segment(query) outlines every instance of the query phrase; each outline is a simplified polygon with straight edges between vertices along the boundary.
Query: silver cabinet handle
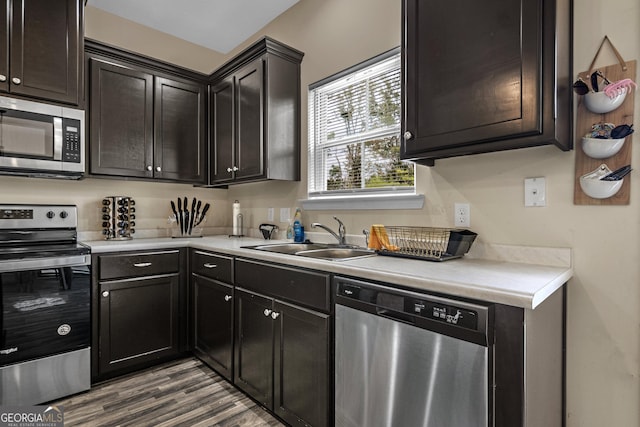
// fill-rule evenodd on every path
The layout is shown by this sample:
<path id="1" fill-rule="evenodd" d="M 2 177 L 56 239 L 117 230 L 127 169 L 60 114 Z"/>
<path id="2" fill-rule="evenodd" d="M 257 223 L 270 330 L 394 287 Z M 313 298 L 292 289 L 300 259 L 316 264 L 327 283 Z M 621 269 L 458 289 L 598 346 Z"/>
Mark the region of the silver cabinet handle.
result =
<path id="1" fill-rule="evenodd" d="M 231 300 L 232 298 L 233 297 L 229 295 L 225 295 L 224 300 L 227 302 Z"/>
<path id="2" fill-rule="evenodd" d="M 21 79 L 19 78 L 14 77 L 13 79 L 12 77 L 12 82 L 17 85 L 21 84 Z"/>
<path id="3" fill-rule="evenodd" d="M 107 297 L 109 296 L 109 292 L 107 291 L 103 291 L 102 293 L 102 297 Z"/>
<path id="4" fill-rule="evenodd" d="M 232 170 L 234 171 L 238 171 L 240 169 L 236 166 L 233 166 Z"/>
<path id="5" fill-rule="evenodd" d="M 142 268 L 144 267 L 148 267 L 152 265 L 152 263 L 150 262 L 140 262 L 142 263 L 137 263 L 133 264 L 135 268 L 136 267 Z"/>
<path id="6" fill-rule="evenodd" d="M 264 314 L 267 318 L 268 317 L 271 315 L 272 311 L 273 310 L 267 309 L 264 310 Z"/>
<path id="7" fill-rule="evenodd" d="M 413 134 L 409 131 L 406 131 L 404 134 L 404 139 L 406 140 L 410 140 L 413 138 Z"/>
<path id="8" fill-rule="evenodd" d="M 206 263 L 202 265 L 204 266 L 204 267 L 209 269 L 216 268 L 217 268 L 217 265 L 216 264 Z"/>
<path id="9" fill-rule="evenodd" d="M 161 172 L 161 170 L 162 170 L 160 166 L 157 166 L 156 169 L 157 172 Z"/>
<path id="10" fill-rule="evenodd" d="M 149 171 L 152 171 L 153 169 L 151 165 L 149 165 L 145 168 Z"/>
<path id="11" fill-rule="evenodd" d="M 275 319 L 273 320 L 277 319 L 278 316 L 279 318 L 280 313 L 276 312 L 272 312 L 271 315 L 272 319 Z"/>
<path id="12" fill-rule="evenodd" d="M 229 172 L 229 173 L 233 171 L 233 170 L 230 166 L 228 169 L 227 167 L 227 172 Z"/>
<path id="13" fill-rule="evenodd" d="M 8 79 L 7 78 L 5 75 L 1 75 L 0 73 L 0 82 L 4 82 Z"/>

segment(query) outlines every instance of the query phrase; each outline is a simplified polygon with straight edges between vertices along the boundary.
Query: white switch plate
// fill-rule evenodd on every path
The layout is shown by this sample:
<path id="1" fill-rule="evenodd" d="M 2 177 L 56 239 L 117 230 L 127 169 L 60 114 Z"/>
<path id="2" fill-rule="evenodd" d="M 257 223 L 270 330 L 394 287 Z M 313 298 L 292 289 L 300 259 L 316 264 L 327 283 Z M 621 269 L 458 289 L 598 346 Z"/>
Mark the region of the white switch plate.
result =
<path id="1" fill-rule="evenodd" d="M 274 208 L 270 207 L 269 207 L 267 211 L 267 221 L 273 222 L 274 221 L 274 217 L 275 213 L 274 212 Z"/>
<path id="2" fill-rule="evenodd" d="M 470 227 L 470 205 L 467 203 L 454 203 L 454 227 Z"/>
<path id="3" fill-rule="evenodd" d="M 526 178 L 524 181 L 524 193 L 525 207 L 539 207 L 546 206 L 546 183 L 544 177 L 537 177 L 535 178 Z"/>
<path id="4" fill-rule="evenodd" d="M 290 221 L 291 219 L 290 208 L 280 208 L 280 222 L 286 223 Z"/>

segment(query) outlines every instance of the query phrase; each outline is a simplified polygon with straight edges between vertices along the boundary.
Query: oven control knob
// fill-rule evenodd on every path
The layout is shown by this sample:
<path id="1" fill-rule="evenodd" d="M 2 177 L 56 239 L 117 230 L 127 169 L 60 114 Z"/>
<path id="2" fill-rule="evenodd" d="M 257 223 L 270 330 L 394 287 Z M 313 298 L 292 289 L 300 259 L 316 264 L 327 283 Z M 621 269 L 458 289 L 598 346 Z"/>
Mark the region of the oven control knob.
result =
<path id="1" fill-rule="evenodd" d="M 53 211 L 49 211 L 46 213 L 46 217 L 50 219 L 51 219 L 55 217 L 55 213 Z"/>
<path id="2" fill-rule="evenodd" d="M 68 213 L 65 211 L 61 211 L 60 214 L 59 214 L 62 219 L 64 219 L 68 217 Z"/>

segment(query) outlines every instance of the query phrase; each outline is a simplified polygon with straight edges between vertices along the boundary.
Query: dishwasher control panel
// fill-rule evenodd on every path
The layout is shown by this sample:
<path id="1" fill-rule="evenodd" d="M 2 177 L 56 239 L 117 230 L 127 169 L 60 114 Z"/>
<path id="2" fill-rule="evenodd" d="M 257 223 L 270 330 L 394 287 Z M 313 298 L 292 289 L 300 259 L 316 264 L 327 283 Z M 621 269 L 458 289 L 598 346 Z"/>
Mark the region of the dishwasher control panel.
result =
<path id="1" fill-rule="evenodd" d="M 410 298 L 405 300 L 405 311 L 410 312 L 418 316 L 425 317 L 434 320 L 451 324 L 470 329 L 477 329 L 478 323 L 478 315 L 477 311 L 462 308 L 457 306 Z"/>
<path id="2" fill-rule="evenodd" d="M 418 326 L 425 323 L 440 324 L 444 328 L 453 327 L 458 330 L 466 330 L 473 333 L 484 333 L 487 329 L 489 305 L 486 305 L 439 296 L 390 287 L 372 283 L 366 283 L 358 280 L 339 277 L 335 279 L 336 285 L 336 303 L 368 311 L 378 315 L 395 319 Z"/>

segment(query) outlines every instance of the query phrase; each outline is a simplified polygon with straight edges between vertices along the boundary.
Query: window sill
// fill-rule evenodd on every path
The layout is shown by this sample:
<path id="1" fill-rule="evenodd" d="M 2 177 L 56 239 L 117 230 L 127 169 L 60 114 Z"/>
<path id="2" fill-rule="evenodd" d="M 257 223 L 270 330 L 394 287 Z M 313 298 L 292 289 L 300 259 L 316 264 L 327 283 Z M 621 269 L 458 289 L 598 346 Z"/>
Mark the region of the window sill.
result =
<path id="1" fill-rule="evenodd" d="M 351 196 L 323 198 L 314 198 L 299 201 L 303 209 L 311 211 L 328 210 L 390 210 L 413 209 L 422 209 L 424 205 L 424 195 L 421 194 L 417 195 L 396 195 L 374 196 Z"/>

